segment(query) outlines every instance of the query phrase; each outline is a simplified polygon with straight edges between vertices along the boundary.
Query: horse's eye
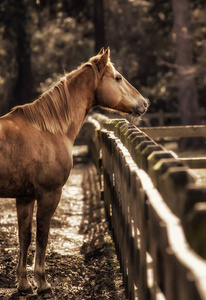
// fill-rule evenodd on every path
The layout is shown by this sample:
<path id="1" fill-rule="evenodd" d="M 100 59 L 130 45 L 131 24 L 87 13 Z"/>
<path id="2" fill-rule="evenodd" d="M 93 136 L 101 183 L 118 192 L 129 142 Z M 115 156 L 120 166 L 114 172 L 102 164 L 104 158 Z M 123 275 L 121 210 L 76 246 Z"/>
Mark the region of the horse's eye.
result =
<path id="1" fill-rule="evenodd" d="M 122 76 L 120 75 L 116 75 L 115 79 L 118 83 L 119 82 L 122 80 Z"/>

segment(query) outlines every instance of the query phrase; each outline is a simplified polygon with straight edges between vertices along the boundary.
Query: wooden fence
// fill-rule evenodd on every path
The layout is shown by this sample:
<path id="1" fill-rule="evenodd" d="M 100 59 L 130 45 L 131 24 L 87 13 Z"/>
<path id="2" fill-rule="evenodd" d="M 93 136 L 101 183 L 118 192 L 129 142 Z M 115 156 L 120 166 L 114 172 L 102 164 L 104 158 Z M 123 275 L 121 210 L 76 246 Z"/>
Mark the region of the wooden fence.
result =
<path id="1" fill-rule="evenodd" d="M 162 109 L 161 108 L 158 112 L 150 113 L 149 112 L 142 118 L 145 123 L 153 124 L 154 122 L 156 125 L 157 126 L 164 126 L 167 122 L 168 124 L 168 120 L 170 120 L 170 123 L 176 124 L 179 123 L 180 125 L 181 121 L 181 116 L 180 112 L 166 112 Z M 198 116 L 201 122 L 205 124 L 206 118 L 206 112 L 204 108 L 200 109 L 199 110 Z"/>
<path id="2" fill-rule="evenodd" d="M 152 140 L 149 136 L 124 119 L 110 120 L 98 115 L 88 119 L 90 142 L 90 150 L 98 169 L 106 213 L 116 247 L 128 299 L 148 300 L 152 299 L 159 300 L 165 299 L 170 300 L 187 300 L 206 299 L 206 195 L 206 187 L 201 188 L 196 186 L 194 174 L 184 162 L 178 159 L 175 153 L 166 149 Z"/>

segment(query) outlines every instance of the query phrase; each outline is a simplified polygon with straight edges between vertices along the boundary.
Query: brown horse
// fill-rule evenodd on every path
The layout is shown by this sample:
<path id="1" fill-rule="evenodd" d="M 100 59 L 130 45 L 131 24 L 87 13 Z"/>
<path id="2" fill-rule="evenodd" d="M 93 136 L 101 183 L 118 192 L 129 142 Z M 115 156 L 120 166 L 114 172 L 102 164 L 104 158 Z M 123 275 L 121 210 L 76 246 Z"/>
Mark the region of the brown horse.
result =
<path id="1" fill-rule="evenodd" d="M 39 293 L 52 292 L 45 278 L 45 255 L 51 218 L 59 202 L 63 185 L 67 181 L 72 165 L 72 146 L 89 110 L 98 105 L 131 114 L 138 115 L 145 113 L 148 105 L 146 101 L 137 90 L 128 83 L 115 69 L 110 63 L 109 47 L 106 51 L 102 50 L 79 68 L 71 73 L 65 75 L 54 87 L 32 103 L 16 107 L 8 114 L 0 118 L 0 197 L 7 197 L 16 198 L 16 203 L 18 218 L 20 254 L 17 271 L 19 293 L 32 293 L 32 288 L 28 281 L 26 268 L 28 247 L 31 241 L 31 232 L 34 201 L 37 200 L 37 224 L 36 253 L 34 275 Z"/>

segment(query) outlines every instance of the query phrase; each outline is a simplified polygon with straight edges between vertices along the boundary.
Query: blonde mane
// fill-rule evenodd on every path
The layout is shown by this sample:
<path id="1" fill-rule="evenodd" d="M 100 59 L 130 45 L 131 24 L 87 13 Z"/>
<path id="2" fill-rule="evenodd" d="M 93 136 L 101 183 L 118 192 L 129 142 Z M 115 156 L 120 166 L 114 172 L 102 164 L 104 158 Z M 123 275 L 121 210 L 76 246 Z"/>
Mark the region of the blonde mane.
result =
<path id="1" fill-rule="evenodd" d="M 33 126 L 39 130 L 48 131 L 51 133 L 66 133 L 68 129 L 71 119 L 72 113 L 71 109 L 70 104 L 72 100 L 68 88 L 68 82 L 75 76 L 83 69 L 87 66 L 93 67 L 94 75 L 95 87 L 98 81 L 98 77 L 97 72 L 93 63 L 89 62 L 81 65 L 80 67 L 66 75 L 55 85 L 51 89 L 44 93 L 36 100 L 34 102 L 19 106 L 14 107 L 11 113 L 21 112 L 25 118 L 27 122 L 31 123 Z"/>
<path id="2" fill-rule="evenodd" d="M 39 130 L 48 131 L 52 133 L 63 132 L 65 133 L 67 131 L 70 117 L 69 101 L 69 92 L 67 86 L 67 81 L 66 77 L 62 78 L 55 86 L 48 91 L 43 94 L 36 100 L 32 103 L 27 104 L 20 106 L 14 107 L 13 112 L 17 111 L 21 111 L 27 121 L 31 123 Z"/>

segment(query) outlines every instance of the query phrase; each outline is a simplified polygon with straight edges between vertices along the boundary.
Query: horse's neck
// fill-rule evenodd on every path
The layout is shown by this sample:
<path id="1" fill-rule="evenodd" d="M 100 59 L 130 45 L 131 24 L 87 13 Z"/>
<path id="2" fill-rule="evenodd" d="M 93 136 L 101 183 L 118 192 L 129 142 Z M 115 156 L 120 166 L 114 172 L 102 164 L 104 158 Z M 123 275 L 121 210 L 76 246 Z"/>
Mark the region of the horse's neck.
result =
<path id="1" fill-rule="evenodd" d="M 49 91 L 32 103 L 21 106 L 15 107 L 8 116 L 24 118 L 35 127 L 39 130 L 48 131 L 53 134 L 59 134 L 59 132 L 66 134 L 73 143 L 85 119 L 88 112 L 92 107 L 94 102 L 95 89 L 94 76 L 94 71 L 90 68 L 86 68 L 80 69 L 69 74 L 64 82 L 60 82 L 53 90 Z"/>
<path id="2" fill-rule="evenodd" d="M 68 88 L 70 95 L 70 122 L 67 134 L 70 139 L 74 141 L 80 130 L 87 115 L 87 114 L 92 107 L 94 102 L 94 96 L 95 92 L 94 79 L 93 80 L 94 74 L 92 68 L 86 68 L 81 70 L 81 72 L 76 76 L 72 76 L 68 81 Z"/>

